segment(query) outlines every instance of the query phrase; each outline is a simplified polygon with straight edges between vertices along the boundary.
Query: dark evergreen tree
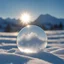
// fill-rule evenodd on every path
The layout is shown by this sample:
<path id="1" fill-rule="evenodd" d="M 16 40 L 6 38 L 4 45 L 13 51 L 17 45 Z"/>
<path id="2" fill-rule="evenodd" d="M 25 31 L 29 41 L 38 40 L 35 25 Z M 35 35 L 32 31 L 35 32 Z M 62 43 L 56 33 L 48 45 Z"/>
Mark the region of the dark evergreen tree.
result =
<path id="1" fill-rule="evenodd" d="M 63 25 L 60 21 L 59 28 L 62 29 L 63 29 Z"/>
<path id="2" fill-rule="evenodd" d="M 46 30 L 45 26 L 43 25 L 42 24 L 42 29 L 45 30 Z"/>
<path id="3" fill-rule="evenodd" d="M 53 30 L 53 26 L 51 26 L 50 30 Z"/>
<path id="4" fill-rule="evenodd" d="M 11 30 L 11 25 L 9 24 L 8 23 L 5 29 L 5 32 L 10 32 Z"/>
<path id="5" fill-rule="evenodd" d="M 59 28 L 57 24 L 55 24 L 53 29 L 56 30 L 60 29 Z"/>

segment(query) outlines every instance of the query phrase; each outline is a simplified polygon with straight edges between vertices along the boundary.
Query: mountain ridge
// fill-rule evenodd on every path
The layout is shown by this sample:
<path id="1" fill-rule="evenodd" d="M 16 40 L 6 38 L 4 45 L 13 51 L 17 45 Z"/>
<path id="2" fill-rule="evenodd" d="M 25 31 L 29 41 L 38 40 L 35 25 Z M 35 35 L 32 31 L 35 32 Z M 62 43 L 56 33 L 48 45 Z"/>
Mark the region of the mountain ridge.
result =
<path id="1" fill-rule="evenodd" d="M 42 25 L 44 23 L 45 24 L 49 23 L 53 25 L 54 24 L 59 24 L 60 22 L 64 23 L 64 19 L 57 18 L 48 14 L 43 15 L 42 13 L 35 21 L 35 22 L 39 23 L 39 21 Z"/>
<path id="2" fill-rule="evenodd" d="M 30 23 L 30 25 L 37 25 L 37 26 L 44 27 L 43 29 L 50 30 L 50 29 L 64 29 L 63 27 L 64 27 L 64 19 L 61 19 L 61 18 L 57 18 L 49 14 L 45 14 L 45 15 L 43 14 L 40 15 L 37 19 Z M 9 31 L 5 29 L 11 29 L 12 28 L 14 32 L 14 30 L 18 30 L 21 29 L 22 27 L 25 27 L 22 24 L 20 20 L 20 19 L 15 19 L 14 17 L 12 20 L 11 18 L 6 18 L 6 19 L 3 19 L 2 17 L 0 17 L 0 31 Z M 10 27 L 12 27 L 10 28 Z M 4 29 L 2 30 L 2 29 Z M 9 28 L 8 27 L 9 27 Z"/>

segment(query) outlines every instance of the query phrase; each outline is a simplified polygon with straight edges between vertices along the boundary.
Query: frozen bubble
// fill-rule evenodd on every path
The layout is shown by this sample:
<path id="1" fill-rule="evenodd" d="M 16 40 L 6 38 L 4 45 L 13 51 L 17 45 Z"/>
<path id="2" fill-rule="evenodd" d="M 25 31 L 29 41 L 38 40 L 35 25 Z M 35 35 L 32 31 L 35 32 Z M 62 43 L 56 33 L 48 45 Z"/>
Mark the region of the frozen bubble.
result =
<path id="1" fill-rule="evenodd" d="M 20 51 L 26 53 L 37 53 L 42 50 L 47 46 L 47 37 L 44 31 L 44 30 L 39 27 L 35 25 L 29 25 L 27 26 L 20 30 L 20 31 L 17 37 L 17 45 Z"/>

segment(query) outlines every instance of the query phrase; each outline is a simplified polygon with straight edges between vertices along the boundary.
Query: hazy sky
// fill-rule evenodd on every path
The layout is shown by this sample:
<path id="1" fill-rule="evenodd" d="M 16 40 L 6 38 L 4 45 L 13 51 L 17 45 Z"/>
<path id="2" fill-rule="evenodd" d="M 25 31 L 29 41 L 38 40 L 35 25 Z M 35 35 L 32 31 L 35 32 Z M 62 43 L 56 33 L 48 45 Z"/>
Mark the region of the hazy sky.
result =
<path id="1" fill-rule="evenodd" d="M 64 0 L 0 0 L 0 17 L 7 18 L 7 17 L 14 18 L 19 18 L 20 14 L 26 11 L 32 15 L 33 19 L 37 18 L 40 14 L 47 14 L 47 13 L 59 18 L 64 18 Z"/>

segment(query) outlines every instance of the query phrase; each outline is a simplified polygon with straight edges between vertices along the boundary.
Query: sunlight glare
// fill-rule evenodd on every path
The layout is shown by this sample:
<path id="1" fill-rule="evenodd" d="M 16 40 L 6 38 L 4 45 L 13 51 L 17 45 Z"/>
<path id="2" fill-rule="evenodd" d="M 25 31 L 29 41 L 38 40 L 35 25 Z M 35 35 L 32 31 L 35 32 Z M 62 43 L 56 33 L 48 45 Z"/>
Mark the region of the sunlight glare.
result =
<path id="1" fill-rule="evenodd" d="M 31 25 L 27 25 L 27 28 L 31 27 L 29 26 Z"/>
<path id="2" fill-rule="evenodd" d="M 31 15 L 30 17 L 29 13 L 23 13 L 20 18 L 20 19 L 23 24 L 27 24 L 30 23 Z"/>
<path id="3" fill-rule="evenodd" d="M 30 53 L 37 53 L 29 49 L 25 49 L 19 48 L 22 52 L 29 54 Z"/>

